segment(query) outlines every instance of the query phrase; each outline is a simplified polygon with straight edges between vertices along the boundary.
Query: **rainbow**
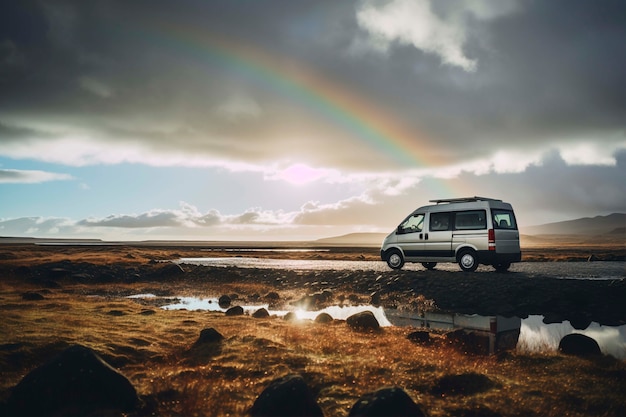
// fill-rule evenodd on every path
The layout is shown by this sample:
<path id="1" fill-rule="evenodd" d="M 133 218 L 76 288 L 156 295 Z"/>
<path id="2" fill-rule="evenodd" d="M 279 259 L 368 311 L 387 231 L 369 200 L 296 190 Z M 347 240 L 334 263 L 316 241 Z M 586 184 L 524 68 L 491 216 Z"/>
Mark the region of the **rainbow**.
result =
<path id="1" fill-rule="evenodd" d="M 390 157 L 405 167 L 422 167 L 432 165 L 433 161 L 424 160 L 425 137 L 408 131 L 394 117 L 373 105 L 371 101 L 293 62 L 288 65 L 280 65 L 285 59 L 278 59 L 268 52 L 234 40 L 209 34 L 191 28 L 162 23 L 159 27 L 160 38 L 177 50 L 182 50 L 198 57 L 199 59 L 223 66 L 227 69 L 282 95 L 316 112 L 351 133 L 371 147 Z"/>

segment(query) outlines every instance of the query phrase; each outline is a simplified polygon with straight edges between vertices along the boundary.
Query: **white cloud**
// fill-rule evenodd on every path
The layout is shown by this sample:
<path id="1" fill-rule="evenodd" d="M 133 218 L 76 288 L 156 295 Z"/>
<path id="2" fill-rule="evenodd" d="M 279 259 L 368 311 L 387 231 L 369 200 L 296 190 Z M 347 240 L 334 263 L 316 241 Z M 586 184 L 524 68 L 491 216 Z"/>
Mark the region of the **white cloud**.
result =
<path id="1" fill-rule="evenodd" d="M 516 3 L 512 0 L 493 2 L 482 0 L 474 0 L 459 2 L 445 3 L 428 0 L 391 0 L 381 1 L 369 0 L 363 2 L 357 13 L 357 20 L 360 26 L 370 33 L 369 44 L 373 49 L 386 52 L 395 44 L 412 46 L 424 52 L 438 55 L 444 64 L 459 67 L 468 72 L 475 71 L 478 63 L 475 59 L 468 58 L 463 49 L 468 37 L 467 19 L 471 14 L 475 19 L 490 20 L 512 12 L 516 9 Z"/>
<path id="2" fill-rule="evenodd" d="M 474 71 L 478 62 L 467 57 L 462 50 L 466 35 L 461 25 L 451 20 L 445 21 L 433 12 L 430 2 L 426 0 L 393 0 L 384 3 L 381 7 L 378 3 L 366 2 L 357 14 L 358 23 L 371 34 L 375 47 L 386 51 L 395 42 L 404 45 L 411 45 L 425 52 L 439 55 L 444 64 L 457 66 L 467 71 Z"/>
<path id="3" fill-rule="evenodd" d="M 71 175 L 58 173 L 48 172 L 36 170 L 24 170 L 4 169 L 0 169 L 0 183 L 39 183 L 51 181 L 68 180 L 74 179 Z"/>

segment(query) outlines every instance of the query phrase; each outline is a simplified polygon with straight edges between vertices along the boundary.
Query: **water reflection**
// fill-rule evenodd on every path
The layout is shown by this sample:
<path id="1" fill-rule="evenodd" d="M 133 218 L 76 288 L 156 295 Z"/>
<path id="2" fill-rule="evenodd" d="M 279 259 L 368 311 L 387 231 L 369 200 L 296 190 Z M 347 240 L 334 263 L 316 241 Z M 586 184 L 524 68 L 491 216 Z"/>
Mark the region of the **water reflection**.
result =
<path id="1" fill-rule="evenodd" d="M 489 339 L 491 353 L 500 350 L 498 346 L 506 349 L 513 348 L 525 353 L 555 351 L 558 347 L 560 341 L 565 335 L 573 333 L 582 333 L 596 340 L 602 352 L 619 359 L 626 359 L 626 326 L 603 326 L 594 322 L 585 330 L 575 330 L 569 322 L 545 324 L 541 315 L 535 315 L 522 319 L 516 317 L 488 316 L 427 312 L 423 316 L 395 309 L 386 309 L 369 305 L 351 306 L 341 306 L 337 305 L 314 311 L 295 310 L 297 317 L 304 320 L 314 320 L 320 313 L 326 313 L 335 319 L 344 320 L 352 315 L 366 310 L 372 312 L 382 327 L 397 326 L 407 326 L 448 330 L 457 329 L 481 332 Z M 220 307 L 217 298 L 183 297 L 168 297 L 162 299 L 177 301 L 160 306 L 165 310 L 180 310 L 225 312 L 226 308 Z M 261 308 L 267 309 L 272 316 L 284 317 L 290 310 L 270 310 L 268 304 L 256 304 L 254 305 L 242 305 L 245 314 L 251 314 Z M 142 299 L 157 299 L 161 298 L 151 294 L 137 294 L 127 298 Z M 512 340 L 518 340 L 510 346 Z"/>

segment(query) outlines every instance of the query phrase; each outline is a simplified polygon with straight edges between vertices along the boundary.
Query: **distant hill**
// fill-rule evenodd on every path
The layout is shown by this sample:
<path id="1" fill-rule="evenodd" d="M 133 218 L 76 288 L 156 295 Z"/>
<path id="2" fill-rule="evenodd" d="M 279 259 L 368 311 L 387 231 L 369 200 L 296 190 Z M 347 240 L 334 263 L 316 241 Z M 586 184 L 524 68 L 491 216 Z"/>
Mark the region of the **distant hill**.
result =
<path id="1" fill-rule="evenodd" d="M 387 233 L 369 233 L 353 233 L 340 236 L 319 239 L 315 241 L 316 244 L 329 245 L 338 245 L 342 246 L 344 245 L 367 246 L 380 246 Z"/>
<path id="2" fill-rule="evenodd" d="M 527 227 L 523 227 L 521 232 L 528 235 L 599 235 L 624 233 L 626 229 L 626 213 L 615 213 L 605 216 L 598 216 L 591 218 L 583 218 L 572 220 L 545 224 Z"/>
<path id="3" fill-rule="evenodd" d="M 566 221 L 545 224 L 521 228 L 522 240 L 526 245 L 538 245 L 552 243 L 554 239 L 555 235 L 577 235 L 590 236 L 605 235 L 613 240 L 618 239 L 622 236 L 626 236 L 626 213 L 615 213 L 607 216 L 598 216 L 591 218 L 583 218 Z M 335 245 L 342 246 L 346 245 L 363 246 L 379 246 L 387 233 L 352 233 L 344 235 L 319 239 L 313 242 L 316 244 L 323 245 Z"/>

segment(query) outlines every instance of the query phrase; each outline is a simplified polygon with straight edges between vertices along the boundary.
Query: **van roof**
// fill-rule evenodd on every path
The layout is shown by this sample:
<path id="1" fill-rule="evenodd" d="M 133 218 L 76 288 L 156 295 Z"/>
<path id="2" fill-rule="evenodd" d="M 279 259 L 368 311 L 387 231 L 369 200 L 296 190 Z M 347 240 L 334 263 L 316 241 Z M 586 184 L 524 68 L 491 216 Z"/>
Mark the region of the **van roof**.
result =
<path id="1" fill-rule="evenodd" d="M 437 204 L 446 203 L 461 203 L 468 202 L 485 201 L 489 201 L 502 202 L 502 200 L 483 197 L 475 196 L 473 197 L 468 197 L 448 199 L 443 199 L 429 200 L 429 202 L 432 202 Z"/>

